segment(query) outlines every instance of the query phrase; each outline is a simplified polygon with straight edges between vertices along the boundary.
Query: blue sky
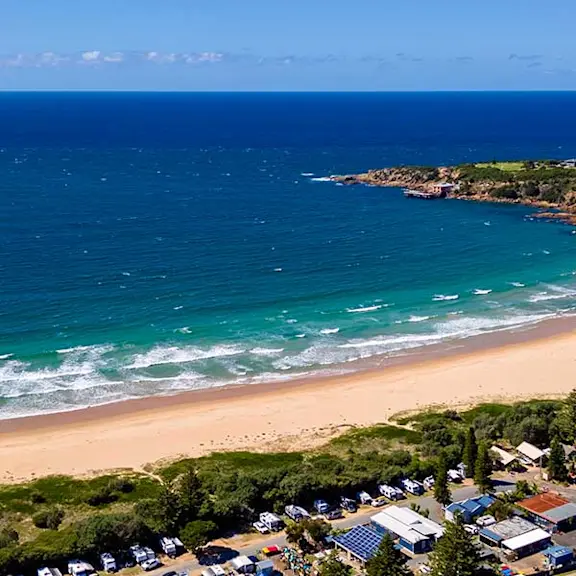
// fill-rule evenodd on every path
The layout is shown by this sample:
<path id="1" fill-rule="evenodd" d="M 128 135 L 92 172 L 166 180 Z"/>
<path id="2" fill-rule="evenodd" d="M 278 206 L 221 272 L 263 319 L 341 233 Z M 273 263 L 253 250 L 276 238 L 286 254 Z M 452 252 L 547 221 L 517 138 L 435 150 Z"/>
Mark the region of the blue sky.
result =
<path id="1" fill-rule="evenodd" d="M 550 4 L 537 0 L 238 0 L 0 0 L 0 89 L 233 90 L 413 90 L 576 89 L 575 0 L 555 0 Z"/>

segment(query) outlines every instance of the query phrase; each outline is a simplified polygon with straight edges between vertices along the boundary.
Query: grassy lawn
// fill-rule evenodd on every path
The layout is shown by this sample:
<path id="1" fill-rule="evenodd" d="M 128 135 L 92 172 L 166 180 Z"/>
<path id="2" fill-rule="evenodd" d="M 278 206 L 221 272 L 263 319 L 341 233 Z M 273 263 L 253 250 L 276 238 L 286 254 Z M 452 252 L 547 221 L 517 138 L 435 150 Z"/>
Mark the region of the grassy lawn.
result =
<path id="1" fill-rule="evenodd" d="M 515 172 L 519 171 L 524 170 L 524 162 L 497 162 L 493 163 L 489 162 L 485 162 L 483 163 L 476 163 L 474 167 L 481 168 L 496 168 L 503 171 Z"/>

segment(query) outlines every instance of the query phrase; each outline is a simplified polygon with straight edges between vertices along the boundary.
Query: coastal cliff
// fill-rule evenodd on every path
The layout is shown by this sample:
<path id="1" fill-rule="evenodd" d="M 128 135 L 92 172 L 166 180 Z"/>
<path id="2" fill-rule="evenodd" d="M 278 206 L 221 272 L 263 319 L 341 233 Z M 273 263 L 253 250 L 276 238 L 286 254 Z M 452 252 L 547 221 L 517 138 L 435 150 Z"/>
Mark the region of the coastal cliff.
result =
<path id="1" fill-rule="evenodd" d="M 403 166 L 372 170 L 365 173 L 339 176 L 333 176 L 332 180 L 348 185 L 362 184 L 387 187 L 400 187 L 425 193 L 431 196 L 454 198 L 467 200 L 512 203 L 528 205 L 545 211 L 536 214 L 537 217 L 563 220 L 576 225 L 576 164 L 573 160 L 563 161 L 546 160 L 542 161 L 498 162 L 470 164 L 442 167 Z"/>

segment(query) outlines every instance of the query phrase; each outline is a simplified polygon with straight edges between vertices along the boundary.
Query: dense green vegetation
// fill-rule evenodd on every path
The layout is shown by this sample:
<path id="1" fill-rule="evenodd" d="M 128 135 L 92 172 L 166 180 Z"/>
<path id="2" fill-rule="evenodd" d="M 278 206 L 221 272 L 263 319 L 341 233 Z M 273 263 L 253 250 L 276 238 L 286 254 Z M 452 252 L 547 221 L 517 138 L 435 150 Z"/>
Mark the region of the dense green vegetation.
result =
<path id="1" fill-rule="evenodd" d="M 557 434 L 562 441 L 575 437 L 576 392 L 565 401 L 533 401 L 513 405 L 485 404 L 466 411 L 430 411 L 397 419 L 397 425 L 380 425 L 363 429 L 351 429 L 319 449 L 307 452 L 259 454 L 246 452 L 218 453 L 195 459 L 185 459 L 157 469 L 151 475 L 130 473 L 102 476 L 87 480 L 53 476 L 19 485 L 0 486 L 0 573 L 32 573 L 43 564 L 61 566 L 69 558 L 79 556 L 96 562 L 97 555 L 104 550 L 119 552 L 136 542 L 157 545 L 157 534 L 180 535 L 192 550 L 197 550 L 215 535 L 245 530 L 261 511 L 268 510 L 281 512 L 288 503 L 310 507 L 317 497 L 336 503 L 342 495 L 354 498 L 360 489 L 375 494 L 379 483 L 395 483 L 404 476 L 420 479 L 454 466 L 465 458 L 477 463 L 476 450 L 485 455 L 485 447 L 494 442 L 516 445 L 524 440 L 546 447 Z M 442 481 L 437 497 L 448 502 L 450 496 Z M 310 542 L 314 540 L 315 525 L 307 529 Z M 491 463 L 485 461 L 481 467 L 488 476 Z"/>
<path id="2" fill-rule="evenodd" d="M 545 161 L 510 162 L 471 164 L 465 164 L 457 167 L 457 178 L 461 185 L 461 194 L 471 194 L 480 192 L 489 194 L 495 198 L 530 200 L 536 200 L 544 202 L 568 204 L 576 203 L 574 195 L 576 188 L 576 169 L 563 167 L 560 162 L 549 160 Z"/>

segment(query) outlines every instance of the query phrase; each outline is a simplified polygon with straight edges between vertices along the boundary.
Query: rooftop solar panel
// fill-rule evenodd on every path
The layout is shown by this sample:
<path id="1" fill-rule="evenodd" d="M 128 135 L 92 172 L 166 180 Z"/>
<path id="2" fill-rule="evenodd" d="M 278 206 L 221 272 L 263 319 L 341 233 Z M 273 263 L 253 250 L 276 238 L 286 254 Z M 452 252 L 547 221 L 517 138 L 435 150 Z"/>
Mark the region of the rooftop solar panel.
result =
<path id="1" fill-rule="evenodd" d="M 356 526 L 347 533 L 335 536 L 334 539 L 339 545 L 355 556 L 367 562 L 373 556 L 385 535 L 365 526 Z"/>

